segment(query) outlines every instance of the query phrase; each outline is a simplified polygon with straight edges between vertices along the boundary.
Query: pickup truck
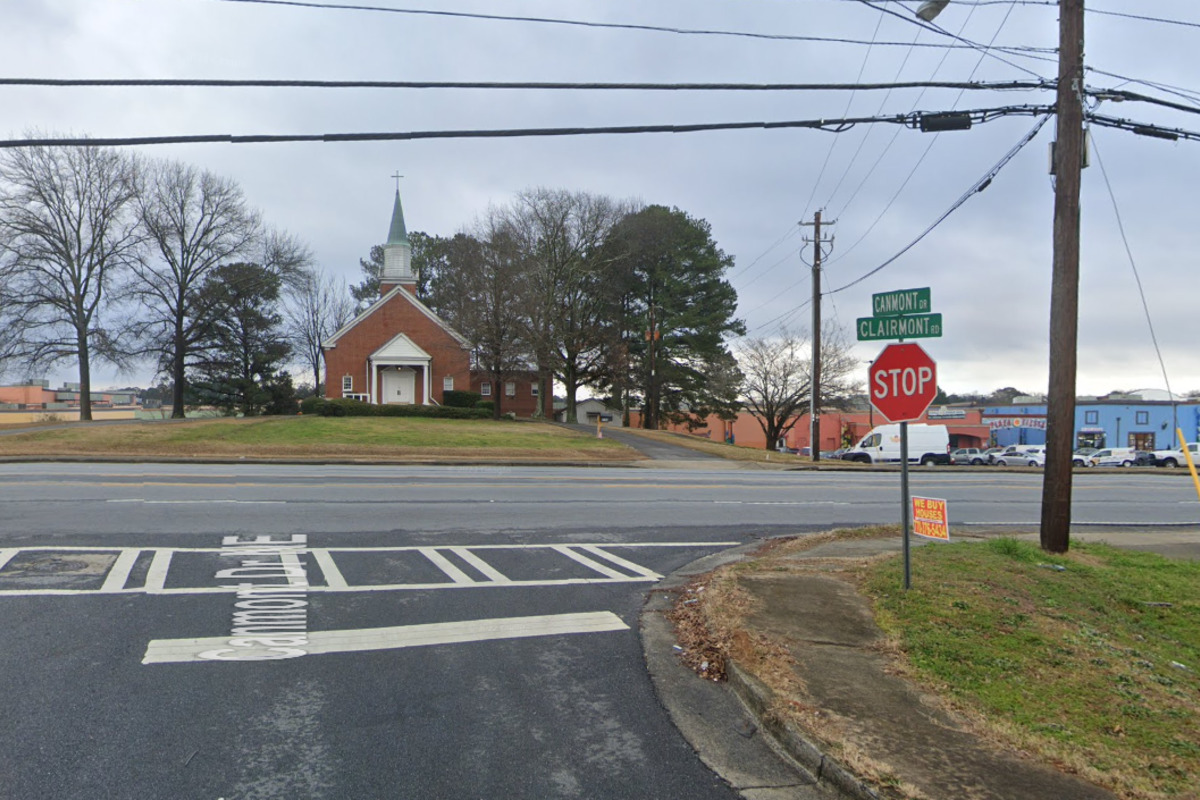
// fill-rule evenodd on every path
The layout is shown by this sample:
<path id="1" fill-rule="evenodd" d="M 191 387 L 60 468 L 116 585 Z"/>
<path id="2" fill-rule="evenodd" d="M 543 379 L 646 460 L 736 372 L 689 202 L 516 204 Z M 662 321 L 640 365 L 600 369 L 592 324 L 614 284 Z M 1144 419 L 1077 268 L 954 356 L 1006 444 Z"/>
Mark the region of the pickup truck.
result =
<path id="1" fill-rule="evenodd" d="M 1174 467 L 1186 465 L 1187 462 L 1182 450 L 1157 450 L 1152 453 L 1152 462 L 1155 466 Z M 1194 464 L 1200 465 L 1200 443 L 1190 443 L 1185 446 Z"/>

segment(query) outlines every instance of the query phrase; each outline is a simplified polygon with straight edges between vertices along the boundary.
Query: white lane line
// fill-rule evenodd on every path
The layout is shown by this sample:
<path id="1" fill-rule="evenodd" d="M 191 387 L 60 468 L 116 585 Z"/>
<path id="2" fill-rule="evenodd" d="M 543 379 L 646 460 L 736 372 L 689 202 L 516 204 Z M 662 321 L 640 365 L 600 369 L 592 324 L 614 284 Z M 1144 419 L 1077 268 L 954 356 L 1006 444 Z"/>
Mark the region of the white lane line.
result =
<path id="1" fill-rule="evenodd" d="M 145 591 L 149 594 L 163 593 L 173 550 L 165 549 L 156 549 L 146 579 Z"/>
<path id="2" fill-rule="evenodd" d="M 434 564 L 456 584 L 472 584 L 476 582 L 472 578 L 462 571 L 434 548 L 428 547 L 423 547 L 418 550 Z"/>
<path id="3" fill-rule="evenodd" d="M 11 548 L 0 549 L 0 570 L 19 552 L 19 549 Z"/>
<path id="4" fill-rule="evenodd" d="M 101 588 L 99 593 L 114 593 L 122 591 L 136 562 L 142 551 L 131 549 L 123 549 L 118 554 Z"/>
<path id="5" fill-rule="evenodd" d="M 576 552 L 569 547 L 564 545 L 559 545 L 552 548 L 557 552 L 609 578 L 618 579 L 624 579 L 630 577 L 625 574 L 619 572 L 595 561 L 581 554 Z"/>
<path id="6" fill-rule="evenodd" d="M 849 506 L 854 504 L 849 502 L 831 501 L 726 501 L 716 500 L 711 503 L 717 505 L 736 505 L 759 506 Z"/>
<path id="7" fill-rule="evenodd" d="M 579 548 L 596 556 L 607 560 L 636 574 L 649 579 L 660 580 L 663 576 L 642 566 L 610 553 L 598 546 L 592 545 L 584 545 Z"/>
<path id="8" fill-rule="evenodd" d="M 491 582 L 503 584 L 511 583 L 510 579 L 488 564 L 465 547 L 452 547 L 448 549 L 489 578 Z"/>
<path id="9" fill-rule="evenodd" d="M 489 619 L 365 629 L 354 629 L 308 632 L 305 655 L 371 651 L 508 639 L 629 630 L 628 626 L 611 612 L 582 613 Z M 213 651 L 231 652 L 229 637 L 151 640 L 141 663 L 183 663 L 205 661 L 198 654 Z M 236 660 L 257 660 L 255 648 L 243 647 L 235 651 L 242 656 Z M 265 651 L 263 660 L 270 660 L 270 653 Z"/>
<path id="10" fill-rule="evenodd" d="M 156 504 L 177 505 L 286 505 L 288 501 L 242 500 L 216 499 L 212 500 L 150 500 L 133 498 L 125 499 L 106 499 L 106 503 L 131 503 L 152 505 Z"/>
<path id="11" fill-rule="evenodd" d="M 340 590 L 347 590 L 349 587 L 344 577 L 335 563 L 328 549 L 311 549 L 310 551 L 324 577 L 326 585 L 331 589 Z"/>

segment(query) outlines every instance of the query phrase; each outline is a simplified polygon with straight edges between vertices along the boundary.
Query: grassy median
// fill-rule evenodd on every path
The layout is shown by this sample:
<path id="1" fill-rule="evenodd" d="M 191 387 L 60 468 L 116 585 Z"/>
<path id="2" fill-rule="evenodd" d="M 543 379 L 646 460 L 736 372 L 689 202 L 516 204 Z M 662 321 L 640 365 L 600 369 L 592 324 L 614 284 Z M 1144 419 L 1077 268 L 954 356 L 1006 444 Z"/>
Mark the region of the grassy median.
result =
<path id="1" fill-rule="evenodd" d="M 411 459 L 424 457 L 431 460 L 510 459 L 619 461 L 639 459 L 640 455 L 618 443 L 547 424 L 482 420 L 448 420 L 396 417 L 381 418 L 296 416 L 71 426 L 66 428 L 37 429 L 0 436 L 0 456 L 246 457 Z"/>

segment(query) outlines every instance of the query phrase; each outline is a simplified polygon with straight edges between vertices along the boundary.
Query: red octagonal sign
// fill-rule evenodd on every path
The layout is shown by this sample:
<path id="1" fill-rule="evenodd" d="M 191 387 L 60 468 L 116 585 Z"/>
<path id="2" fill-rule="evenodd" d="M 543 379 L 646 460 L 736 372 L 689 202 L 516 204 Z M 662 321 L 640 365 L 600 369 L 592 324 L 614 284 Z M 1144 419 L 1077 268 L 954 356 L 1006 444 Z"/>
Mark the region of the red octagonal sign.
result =
<path id="1" fill-rule="evenodd" d="M 933 401 L 937 393 L 936 363 L 917 343 L 900 343 L 887 345 L 869 368 L 869 395 L 872 406 L 890 422 L 905 422 L 920 419 Z"/>

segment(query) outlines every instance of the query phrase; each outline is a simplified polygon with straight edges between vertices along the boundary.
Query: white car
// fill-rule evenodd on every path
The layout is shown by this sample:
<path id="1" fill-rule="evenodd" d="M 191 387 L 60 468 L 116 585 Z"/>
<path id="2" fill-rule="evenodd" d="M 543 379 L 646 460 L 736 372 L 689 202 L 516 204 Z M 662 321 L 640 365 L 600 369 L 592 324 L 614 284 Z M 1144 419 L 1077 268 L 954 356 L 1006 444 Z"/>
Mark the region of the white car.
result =
<path id="1" fill-rule="evenodd" d="M 1027 446 L 1016 452 L 1000 454 L 996 458 L 994 463 L 999 466 L 1016 466 L 1045 467 L 1045 448 L 1039 447 Z"/>

